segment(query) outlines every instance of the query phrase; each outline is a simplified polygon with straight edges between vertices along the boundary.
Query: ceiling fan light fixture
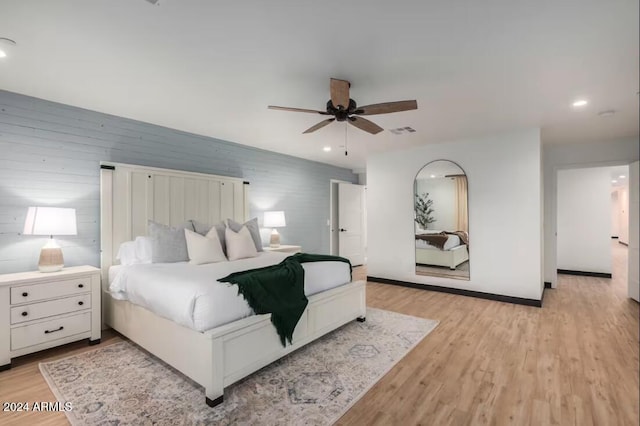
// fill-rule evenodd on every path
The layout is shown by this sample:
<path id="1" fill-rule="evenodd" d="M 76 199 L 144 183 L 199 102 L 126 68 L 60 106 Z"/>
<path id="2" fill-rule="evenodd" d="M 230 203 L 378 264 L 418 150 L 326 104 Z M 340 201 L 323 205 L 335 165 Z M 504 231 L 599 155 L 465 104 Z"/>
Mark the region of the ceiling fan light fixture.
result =
<path id="1" fill-rule="evenodd" d="M 582 107 L 587 105 L 588 103 L 588 101 L 584 99 L 581 99 L 574 101 L 572 105 L 574 106 L 572 107 Z"/>
<path id="2" fill-rule="evenodd" d="M 351 86 L 349 81 L 330 78 L 330 99 L 326 105 L 326 111 L 313 110 L 269 105 L 268 109 L 310 113 L 333 116 L 334 117 L 322 121 L 304 131 L 305 134 L 314 132 L 327 125 L 335 121 L 340 122 L 344 122 L 366 132 L 375 135 L 385 130 L 373 122 L 361 117 L 364 115 L 372 115 L 392 113 L 413 110 L 417 109 L 417 100 L 411 100 L 388 102 L 363 106 L 359 107 L 355 101 L 349 97 L 350 95 L 349 90 Z M 415 130 L 408 128 L 403 128 L 404 131 L 415 133 Z"/>

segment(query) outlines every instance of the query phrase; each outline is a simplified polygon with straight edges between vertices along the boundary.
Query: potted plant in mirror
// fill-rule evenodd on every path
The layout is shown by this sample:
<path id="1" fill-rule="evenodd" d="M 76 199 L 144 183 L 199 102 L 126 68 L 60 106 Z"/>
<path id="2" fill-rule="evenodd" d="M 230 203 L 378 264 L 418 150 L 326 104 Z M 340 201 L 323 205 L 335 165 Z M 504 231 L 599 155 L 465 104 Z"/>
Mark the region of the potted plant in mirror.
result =
<path id="1" fill-rule="evenodd" d="M 426 230 L 429 224 L 436 222 L 436 220 L 433 214 L 435 211 L 432 206 L 433 204 L 433 200 L 429 199 L 429 193 L 423 193 L 422 196 L 415 194 L 415 221 L 421 228 Z"/>

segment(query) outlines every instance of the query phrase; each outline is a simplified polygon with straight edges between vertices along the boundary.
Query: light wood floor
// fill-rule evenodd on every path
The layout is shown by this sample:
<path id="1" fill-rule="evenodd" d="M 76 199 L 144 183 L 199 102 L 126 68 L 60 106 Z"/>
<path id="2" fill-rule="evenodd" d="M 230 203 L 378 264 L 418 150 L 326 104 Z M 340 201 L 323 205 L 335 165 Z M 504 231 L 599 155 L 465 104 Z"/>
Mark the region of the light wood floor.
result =
<path id="1" fill-rule="evenodd" d="M 626 248 L 614 245 L 614 278 L 610 280 L 584 277 L 560 276 L 558 289 L 546 291 L 542 309 L 374 283 L 367 284 L 368 306 L 439 320 L 440 325 L 367 393 L 340 421 L 339 425 L 480 425 L 484 424 L 545 425 L 639 425 L 639 305 L 626 297 Z M 81 342 L 14 360 L 14 368 L 0 374 L 0 401 L 56 401 L 38 371 L 38 362 L 91 349 Z M 7 413 L 1 412 L 1 425 L 68 424 L 63 413 Z M 111 333 L 104 336 L 102 345 L 119 341 L 120 337 Z M 366 276 L 366 271 L 360 267 L 355 275 Z"/>

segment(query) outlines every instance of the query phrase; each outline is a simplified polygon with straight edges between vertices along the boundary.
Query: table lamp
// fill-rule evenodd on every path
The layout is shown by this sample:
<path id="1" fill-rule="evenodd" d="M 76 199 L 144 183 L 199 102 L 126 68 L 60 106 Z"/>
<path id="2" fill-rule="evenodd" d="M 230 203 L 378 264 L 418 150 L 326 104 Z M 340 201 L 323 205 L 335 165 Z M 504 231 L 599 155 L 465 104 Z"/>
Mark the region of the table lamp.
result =
<path id="1" fill-rule="evenodd" d="M 268 211 L 264 213 L 263 227 L 268 228 L 273 228 L 270 238 L 270 247 L 276 248 L 280 246 L 280 236 L 276 228 L 279 227 L 285 227 L 286 225 L 284 211 Z"/>
<path id="2" fill-rule="evenodd" d="M 64 266 L 62 249 L 53 238 L 54 235 L 77 235 L 76 214 L 75 209 L 71 208 L 43 207 L 29 207 L 25 223 L 23 235 L 49 235 L 50 239 L 41 250 L 38 265 L 40 272 L 53 272 L 61 270 Z"/>

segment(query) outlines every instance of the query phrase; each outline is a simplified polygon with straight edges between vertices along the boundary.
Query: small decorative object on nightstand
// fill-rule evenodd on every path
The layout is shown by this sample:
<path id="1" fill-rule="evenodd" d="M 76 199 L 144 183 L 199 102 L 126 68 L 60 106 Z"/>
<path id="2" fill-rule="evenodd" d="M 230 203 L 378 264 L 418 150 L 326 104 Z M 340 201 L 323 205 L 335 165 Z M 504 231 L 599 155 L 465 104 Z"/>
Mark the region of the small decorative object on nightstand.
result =
<path id="1" fill-rule="evenodd" d="M 263 247 L 263 250 L 266 251 L 282 252 L 297 253 L 302 251 L 301 246 L 295 245 L 280 245 L 277 247 Z"/>
<path id="2" fill-rule="evenodd" d="M 36 272 L 29 272 L 0 275 L 0 371 L 10 368 L 12 358 L 79 340 L 88 338 L 90 344 L 100 343 L 101 334 L 101 304 L 100 269 L 89 266 L 67 268 L 47 274 Z"/>
<path id="3" fill-rule="evenodd" d="M 62 249 L 53 238 L 53 235 L 77 235 L 76 216 L 75 209 L 71 208 L 43 207 L 29 207 L 25 223 L 23 235 L 49 235 L 50 239 L 41 250 L 38 267 L 41 272 L 53 272 L 60 271 L 64 265 Z"/>
<path id="4" fill-rule="evenodd" d="M 280 247 L 280 236 L 276 228 L 281 227 L 285 227 L 286 225 L 284 211 L 268 211 L 264 213 L 263 227 L 268 228 L 273 228 L 270 238 L 270 247 L 275 248 Z"/>

